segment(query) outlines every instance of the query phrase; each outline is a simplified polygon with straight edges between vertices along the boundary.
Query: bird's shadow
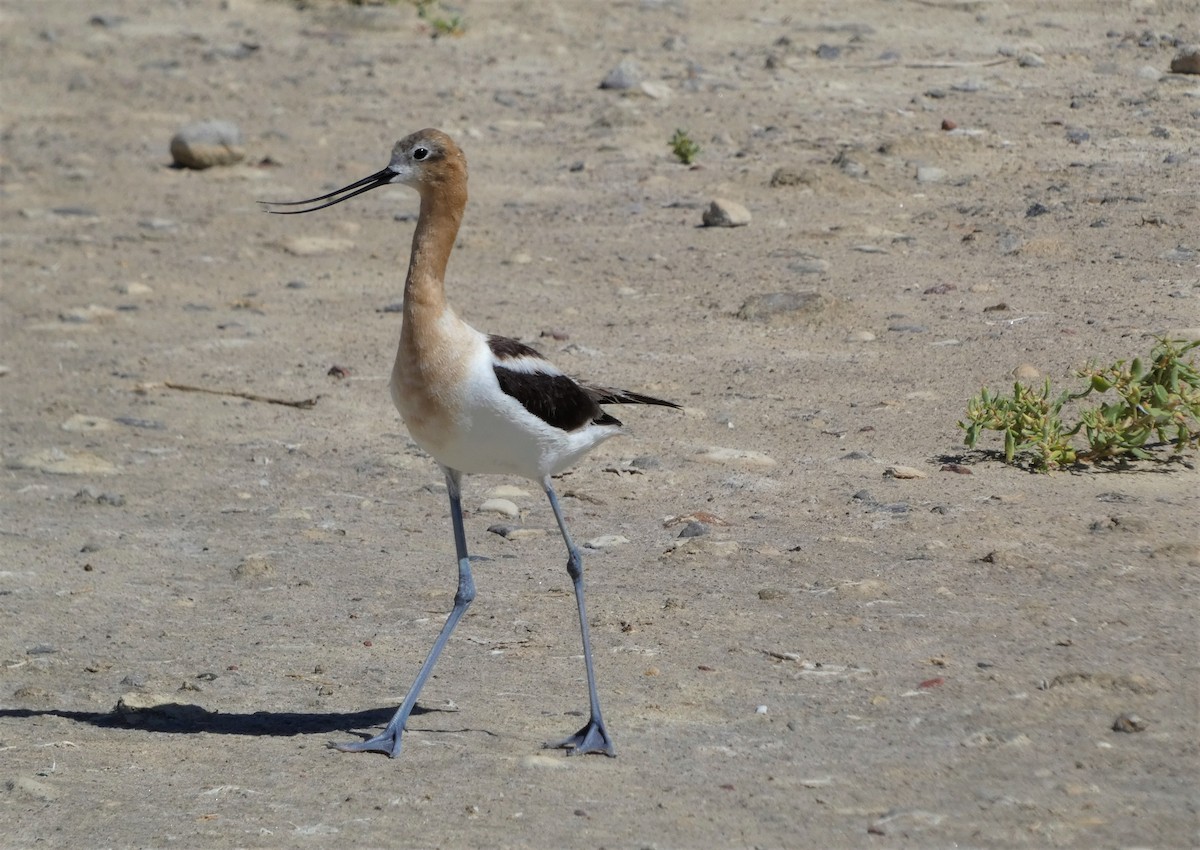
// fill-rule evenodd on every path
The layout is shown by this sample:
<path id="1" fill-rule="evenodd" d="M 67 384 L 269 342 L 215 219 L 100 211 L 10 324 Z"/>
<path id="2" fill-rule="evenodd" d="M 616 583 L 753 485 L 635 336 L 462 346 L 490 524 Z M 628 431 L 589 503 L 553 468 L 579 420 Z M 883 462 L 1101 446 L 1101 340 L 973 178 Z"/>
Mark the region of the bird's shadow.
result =
<path id="1" fill-rule="evenodd" d="M 245 713 L 224 713 L 211 711 L 195 704 L 183 703 L 165 703 L 146 710 L 132 711 L 93 712 L 58 709 L 0 709 L 0 719 L 12 718 L 59 717 L 101 728 L 132 729 L 172 734 L 189 734 L 206 733 L 226 735 L 267 736 L 288 736 L 329 733 L 354 734 L 353 730 L 385 725 L 395 712 L 394 706 L 347 713 L 261 712 Z M 413 715 L 434 711 L 416 706 Z"/>

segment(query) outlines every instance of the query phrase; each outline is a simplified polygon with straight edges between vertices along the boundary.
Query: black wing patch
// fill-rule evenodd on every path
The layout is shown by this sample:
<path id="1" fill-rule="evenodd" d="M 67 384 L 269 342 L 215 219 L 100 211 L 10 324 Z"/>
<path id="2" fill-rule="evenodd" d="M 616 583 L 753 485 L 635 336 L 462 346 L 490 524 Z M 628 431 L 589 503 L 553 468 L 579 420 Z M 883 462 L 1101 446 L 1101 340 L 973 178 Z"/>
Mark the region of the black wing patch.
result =
<path id="1" fill-rule="evenodd" d="M 487 342 L 489 348 L 497 360 L 501 361 L 527 357 L 544 359 L 540 352 L 535 349 L 516 340 L 496 335 L 488 335 Z"/>
<path id="2" fill-rule="evenodd" d="M 604 404 L 644 404 L 680 408 L 676 403 L 620 389 L 582 385 L 562 373 L 537 371 L 537 361 L 545 362 L 539 351 L 512 338 L 488 335 L 487 343 L 497 362 L 493 367 L 501 390 L 522 404 L 525 409 L 551 426 L 567 431 L 574 431 L 589 424 L 621 426 L 622 422 L 600 408 Z M 504 362 L 521 361 L 522 368 L 508 368 Z"/>
<path id="3" fill-rule="evenodd" d="M 602 411 L 597 400 L 573 380 L 565 375 L 514 370 L 496 364 L 494 370 L 501 390 L 518 401 L 529 412 L 553 427 L 566 431 L 574 431 L 592 422 L 599 424 L 621 424 L 617 420 Z"/>

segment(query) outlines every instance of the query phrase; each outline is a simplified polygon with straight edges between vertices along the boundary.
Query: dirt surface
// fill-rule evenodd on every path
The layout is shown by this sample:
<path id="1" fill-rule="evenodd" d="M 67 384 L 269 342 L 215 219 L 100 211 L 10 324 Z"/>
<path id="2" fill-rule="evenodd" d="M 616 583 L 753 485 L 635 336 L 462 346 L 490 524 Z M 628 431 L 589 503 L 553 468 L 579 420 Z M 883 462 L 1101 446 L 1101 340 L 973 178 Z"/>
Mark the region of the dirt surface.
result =
<path id="1" fill-rule="evenodd" d="M 463 35 L 436 39 L 410 6 L 362 8 L 333 3 L 14 0 L 0 4 L 3 85 L 0 547 L 0 847 L 1186 848 L 1197 843 L 1199 485 L 1194 463 L 1036 475 L 963 449 L 956 421 L 981 384 L 1004 388 L 1022 363 L 1061 383 L 1086 362 L 1145 354 L 1155 333 L 1200 327 L 1200 77 L 1165 73 L 1180 44 L 1200 40 L 1198 2 L 955 2 L 462 2 Z M 605 712 L 620 756 L 571 758 L 540 745 L 575 730 L 587 702 L 574 606 L 552 514 L 533 482 L 468 478 L 464 499 L 480 594 L 428 684 L 399 759 L 336 753 L 325 744 L 382 726 L 397 705 L 449 609 L 456 578 L 445 493 L 436 466 L 411 443 L 386 393 L 416 196 L 403 188 L 382 190 L 309 217 L 264 216 L 257 199 L 311 197 L 379 170 L 396 138 L 431 125 L 459 139 L 470 161 L 472 200 L 449 273 L 449 295 L 472 324 L 537 346 L 573 375 L 678 400 L 687 410 L 618 409 L 633 434 L 602 446 L 557 483 L 577 539 L 606 545 L 585 550 L 592 633 Z M 244 162 L 197 172 L 170 167 L 169 140 L 181 126 L 204 118 L 236 122 L 244 137 Z M 745 228 L 699 227 L 712 198 L 742 203 L 754 217 Z M 756 295 L 817 292 L 767 321 L 738 314 Z M 702 146 L 695 169 L 677 163 L 666 143 L 680 127 Z M 514 487 L 515 520 L 480 508 L 497 487 Z M 622 59 L 633 61 L 634 89 L 598 87 Z M 182 386 L 317 403 L 306 409 Z M 534 531 L 511 541 L 487 530 L 500 522 Z M 885 478 L 893 464 L 916 467 L 925 478 Z M 689 514 L 709 533 L 679 539 Z"/>

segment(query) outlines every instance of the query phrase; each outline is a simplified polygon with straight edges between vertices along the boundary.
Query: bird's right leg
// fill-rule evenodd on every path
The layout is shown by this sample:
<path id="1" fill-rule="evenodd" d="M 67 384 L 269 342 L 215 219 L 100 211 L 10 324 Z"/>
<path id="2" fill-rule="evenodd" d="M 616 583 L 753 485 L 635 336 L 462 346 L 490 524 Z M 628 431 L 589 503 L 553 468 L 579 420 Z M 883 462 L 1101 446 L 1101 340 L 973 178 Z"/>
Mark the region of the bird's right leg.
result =
<path id="1" fill-rule="evenodd" d="M 331 744 L 334 748 L 346 752 L 382 752 L 393 758 L 399 755 L 401 748 L 401 737 L 422 688 L 432 671 L 439 656 L 455 627 L 476 595 L 475 587 L 469 562 L 462 515 L 460 491 L 461 473 L 443 466 L 449 496 L 451 516 L 458 563 L 458 585 L 452 610 L 402 704 L 382 733 L 370 739 L 345 743 Z"/>

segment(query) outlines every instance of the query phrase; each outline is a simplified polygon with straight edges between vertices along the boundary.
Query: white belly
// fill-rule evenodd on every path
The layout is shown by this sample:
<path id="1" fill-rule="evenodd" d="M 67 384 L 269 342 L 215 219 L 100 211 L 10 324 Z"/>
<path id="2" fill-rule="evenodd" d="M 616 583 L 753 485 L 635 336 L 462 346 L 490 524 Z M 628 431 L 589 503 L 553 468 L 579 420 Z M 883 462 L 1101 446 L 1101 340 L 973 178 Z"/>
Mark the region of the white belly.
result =
<path id="1" fill-rule="evenodd" d="M 432 396 L 403 362 L 396 363 L 391 382 L 392 397 L 415 442 L 441 464 L 465 474 L 510 474 L 540 481 L 569 467 L 598 443 L 622 432 L 619 427 L 591 425 L 569 432 L 553 427 L 530 413 L 518 401 L 503 393 L 492 369 L 492 358 L 481 338 L 471 361 L 452 385 L 442 384 Z"/>

